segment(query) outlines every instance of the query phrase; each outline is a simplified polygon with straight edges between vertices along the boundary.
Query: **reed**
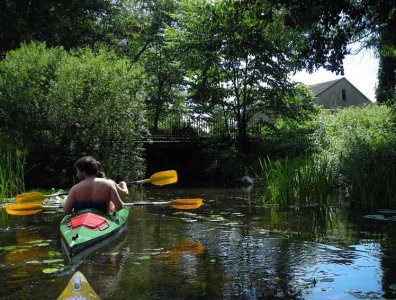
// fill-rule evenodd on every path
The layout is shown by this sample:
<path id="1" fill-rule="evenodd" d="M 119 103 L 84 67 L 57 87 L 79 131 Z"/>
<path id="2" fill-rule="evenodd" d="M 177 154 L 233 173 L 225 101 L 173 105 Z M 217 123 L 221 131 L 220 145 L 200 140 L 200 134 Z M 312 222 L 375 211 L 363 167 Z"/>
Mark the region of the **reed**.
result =
<path id="1" fill-rule="evenodd" d="M 2 202 L 4 198 L 10 197 L 23 191 L 24 191 L 24 155 L 20 150 L 14 149 L 10 146 L 2 146 L 0 149 L 0 202 Z"/>
<path id="2" fill-rule="evenodd" d="M 268 158 L 264 160 L 259 159 L 261 174 L 264 174 L 267 185 L 265 196 L 266 202 L 271 202 L 276 204 L 280 207 L 285 207 L 291 205 L 302 205 L 322 203 L 327 202 L 328 197 L 335 182 L 331 162 L 327 157 L 314 156 L 308 157 L 304 156 L 290 160 L 288 158 L 274 161 Z"/>
<path id="3" fill-rule="evenodd" d="M 344 175 L 343 179 L 346 184 L 348 192 L 348 196 L 357 204 L 362 207 L 369 208 L 387 208 L 385 207 L 393 208 L 396 201 L 396 156 L 393 149 L 377 149 L 371 152 L 366 148 L 363 156 L 355 158 L 348 157 L 348 168 L 340 168 Z M 341 160 L 344 162 L 346 158 Z"/>

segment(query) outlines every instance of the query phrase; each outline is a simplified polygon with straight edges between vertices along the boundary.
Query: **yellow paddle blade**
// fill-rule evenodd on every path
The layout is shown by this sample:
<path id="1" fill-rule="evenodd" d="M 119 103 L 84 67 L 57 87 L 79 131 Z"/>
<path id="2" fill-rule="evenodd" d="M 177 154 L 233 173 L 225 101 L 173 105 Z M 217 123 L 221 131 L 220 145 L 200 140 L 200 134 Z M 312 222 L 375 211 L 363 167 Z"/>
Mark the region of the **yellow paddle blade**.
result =
<path id="1" fill-rule="evenodd" d="M 172 208 L 182 210 L 190 210 L 199 208 L 202 205 L 200 204 L 197 204 L 193 205 L 171 205 Z"/>
<path id="2" fill-rule="evenodd" d="M 20 194 L 15 196 L 15 202 L 18 203 L 35 203 L 39 204 L 40 203 L 48 197 L 48 196 L 38 192 L 30 192 L 28 193 Z"/>
<path id="3" fill-rule="evenodd" d="M 18 203 L 30 203 L 39 204 L 44 200 L 51 197 L 67 195 L 69 193 L 65 192 L 57 193 L 49 195 L 45 195 L 39 192 L 31 192 L 27 193 L 21 194 L 15 196 L 15 202 Z"/>
<path id="4" fill-rule="evenodd" d="M 6 212 L 10 215 L 20 215 L 18 216 L 25 215 L 30 215 L 35 214 L 41 211 L 42 205 L 38 204 L 31 203 L 27 203 L 25 204 L 7 204 L 5 208 L 6 208 Z"/>
<path id="5" fill-rule="evenodd" d="M 192 199 L 177 199 L 170 201 L 170 205 L 197 205 L 201 206 L 203 202 L 203 199 L 201 198 L 194 198 Z"/>
<path id="6" fill-rule="evenodd" d="M 167 170 L 169 171 L 164 171 L 158 172 L 152 175 L 147 181 L 155 185 L 161 186 L 164 185 L 176 183 L 178 179 L 177 174 L 178 173 L 174 170 Z"/>
<path id="7" fill-rule="evenodd" d="M 198 199 L 178 199 L 170 201 L 170 204 L 172 208 L 183 210 L 187 210 L 196 209 L 200 207 L 203 203 L 203 200 L 200 198 L 196 198 Z"/>

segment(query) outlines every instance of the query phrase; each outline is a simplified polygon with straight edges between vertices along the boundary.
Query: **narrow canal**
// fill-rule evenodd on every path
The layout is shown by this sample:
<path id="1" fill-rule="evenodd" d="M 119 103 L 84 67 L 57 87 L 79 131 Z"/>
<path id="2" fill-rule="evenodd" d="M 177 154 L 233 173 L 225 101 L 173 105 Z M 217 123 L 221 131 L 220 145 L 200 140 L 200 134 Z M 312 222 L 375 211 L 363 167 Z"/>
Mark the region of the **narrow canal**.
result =
<path id="1" fill-rule="evenodd" d="M 179 198 L 203 198 L 205 204 L 197 210 L 182 211 L 166 206 L 131 207 L 127 232 L 112 244 L 101 249 L 76 262 L 68 263 L 62 253 L 60 245 L 59 223 L 62 217 L 60 212 L 43 212 L 35 215 L 21 217 L 7 216 L 3 209 L 0 213 L 0 299 L 57 299 L 75 270 L 81 270 L 101 299 L 282 299 L 396 299 L 396 222 L 392 222 L 363 218 L 367 213 L 340 205 L 328 207 L 304 207 L 281 210 L 269 207 L 261 208 L 255 205 L 260 197 L 260 192 L 254 189 L 249 193 L 240 189 L 156 187 L 145 187 L 132 191 L 131 200 L 166 201 Z"/>

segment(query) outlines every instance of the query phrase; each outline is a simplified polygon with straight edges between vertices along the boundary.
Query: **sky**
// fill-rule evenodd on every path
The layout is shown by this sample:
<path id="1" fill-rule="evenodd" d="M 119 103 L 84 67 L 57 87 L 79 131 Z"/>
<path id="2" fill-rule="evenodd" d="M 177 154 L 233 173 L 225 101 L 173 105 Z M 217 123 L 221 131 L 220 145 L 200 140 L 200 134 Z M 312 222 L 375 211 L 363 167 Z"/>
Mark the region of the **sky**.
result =
<path id="1" fill-rule="evenodd" d="M 338 75 L 322 69 L 311 74 L 304 72 L 298 72 L 291 78 L 295 81 L 300 82 L 309 85 L 329 81 L 344 77 L 363 93 L 366 97 L 372 101 L 375 101 L 375 87 L 377 82 L 378 60 L 372 51 L 367 50 L 363 50 L 358 53 L 359 54 L 346 56 L 344 60 L 344 76 Z"/>

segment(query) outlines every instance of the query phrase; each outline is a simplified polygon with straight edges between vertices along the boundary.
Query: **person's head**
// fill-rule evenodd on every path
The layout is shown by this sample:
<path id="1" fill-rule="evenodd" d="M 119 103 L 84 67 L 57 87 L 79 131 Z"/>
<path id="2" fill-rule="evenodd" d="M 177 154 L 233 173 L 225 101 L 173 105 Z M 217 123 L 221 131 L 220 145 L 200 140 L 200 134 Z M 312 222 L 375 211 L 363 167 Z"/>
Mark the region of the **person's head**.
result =
<path id="1" fill-rule="evenodd" d="M 84 179 L 85 176 L 97 176 L 98 172 L 98 167 L 96 159 L 90 156 L 84 156 L 76 161 L 74 165 L 77 171 L 77 176 L 80 180 Z"/>

